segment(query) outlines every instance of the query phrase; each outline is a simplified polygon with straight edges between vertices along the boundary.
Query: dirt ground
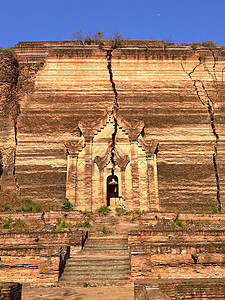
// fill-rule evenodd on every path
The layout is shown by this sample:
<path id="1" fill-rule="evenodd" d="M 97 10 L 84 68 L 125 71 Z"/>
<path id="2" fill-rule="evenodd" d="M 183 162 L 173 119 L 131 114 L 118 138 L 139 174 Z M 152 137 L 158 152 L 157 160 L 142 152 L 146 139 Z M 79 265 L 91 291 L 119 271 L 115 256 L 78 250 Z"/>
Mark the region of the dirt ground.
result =
<path id="1" fill-rule="evenodd" d="M 134 285 L 127 285 L 125 286 L 116 286 L 96 287 L 35 287 L 23 286 L 22 291 L 22 300 L 42 300 L 46 299 L 53 300 L 89 300 L 93 299 L 102 300 L 134 300 Z"/>

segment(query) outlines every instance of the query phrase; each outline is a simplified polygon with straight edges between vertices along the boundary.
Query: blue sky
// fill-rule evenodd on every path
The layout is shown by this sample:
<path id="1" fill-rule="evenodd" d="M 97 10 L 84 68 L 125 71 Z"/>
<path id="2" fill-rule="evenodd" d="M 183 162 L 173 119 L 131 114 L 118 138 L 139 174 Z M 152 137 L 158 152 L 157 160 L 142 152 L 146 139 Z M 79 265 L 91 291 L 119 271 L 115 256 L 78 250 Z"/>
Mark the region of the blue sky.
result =
<path id="1" fill-rule="evenodd" d="M 113 0 L 18 0 L 0 0 L 0 47 L 7 47 L 15 45 L 18 41 L 59 40 L 72 40 L 72 32 L 76 29 L 81 29 L 87 33 L 98 30 L 106 33 L 106 35 L 116 32 L 120 32 L 124 38 L 141 39 L 158 39 L 169 40 L 175 42 L 196 42 L 210 39 L 221 45 L 225 45 L 225 0 Z"/>

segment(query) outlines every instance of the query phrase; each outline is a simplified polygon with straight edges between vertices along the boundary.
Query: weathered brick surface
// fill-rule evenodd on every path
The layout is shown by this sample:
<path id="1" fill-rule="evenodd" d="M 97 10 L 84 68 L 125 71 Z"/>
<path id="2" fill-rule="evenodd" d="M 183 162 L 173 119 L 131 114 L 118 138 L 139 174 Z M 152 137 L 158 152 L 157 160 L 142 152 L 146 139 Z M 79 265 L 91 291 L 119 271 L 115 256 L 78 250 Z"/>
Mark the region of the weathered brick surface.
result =
<path id="1" fill-rule="evenodd" d="M 192 80 L 201 80 L 215 105 L 215 124 L 219 139 L 217 160 L 220 183 L 221 200 L 224 201 L 224 131 L 224 86 L 223 81 L 224 55 L 224 47 L 218 47 L 212 51 L 204 47 L 188 45 L 177 46 L 171 44 L 166 47 L 160 42 L 125 41 L 124 46 L 113 51 L 112 60 L 113 76 L 118 94 L 119 112 L 124 119 L 134 124 L 138 121 L 145 121 L 145 137 L 149 140 L 159 140 L 157 162 L 160 209 L 166 211 L 197 211 L 208 210 L 216 200 L 216 189 L 215 174 L 212 159 L 215 137 L 212 133 L 207 107 L 199 101 Z M 105 109 L 112 106 L 114 98 L 107 68 L 106 52 L 93 45 L 87 46 L 74 42 L 67 41 L 63 42 L 40 42 L 20 43 L 15 47 L 20 59 L 34 62 L 42 58 L 46 59 L 44 67 L 36 76 L 34 93 L 21 99 L 21 112 L 18 118 L 18 141 L 16 165 L 16 174 L 22 195 L 41 201 L 60 203 L 66 196 L 67 155 L 65 147 L 65 141 L 73 141 L 79 138 L 78 122 L 84 120 L 89 124 L 102 116 Z M 132 178 L 126 174 L 126 194 L 132 194 L 131 186 L 139 187 L 141 198 L 145 199 L 147 193 L 141 183 L 147 175 L 141 173 L 137 176 L 137 166 L 134 161 Z M 200 95 L 205 104 L 205 92 L 201 90 Z M 191 80 L 188 74 L 197 66 Z M 80 174 L 80 181 L 85 182 L 85 178 Z M 86 175 L 90 171 L 86 166 Z M 94 183 L 91 188 L 97 188 Z M 85 183 L 81 188 L 85 190 Z M 11 187 L 7 181 L 6 186 Z M 141 200 L 136 199 L 136 204 Z M 201 64 L 198 63 L 201 56 Z M 88 190 L 92 189 L 87 185 Z"/>
<path id="2" fill-rule="evenodd" d="M 0 281 L 5 282 L 10 280 L 34 284 L 56 284 L 61 273 L 64 265 L 63 261 L 67 259 L 69 254 L 69 248 L 65 246 L 48 246 L 44 245 L 34 246 L 30 245 L 26 246 L 10 246 L 0 247 L 0 255 L 1 259 L 0 270 Z"/>
<path id="3" fill-rule="evenodd" d="M 13 282 L 7 282 L 3 283 L 0 283 L 0 299 L 3 300 L 21 300 L 22 290 L 22 284 Z"/>
<path id="4" fill-rule="evenodd" d="M 136 280 L 134 284 L 135 300 L 144 299 L 146 300 L 155 299 L 152 297 L 155 290 L 158 290 L 159 294 L 161 291 L 161 298 L 154 298 L 157 299 L 211 299 L 225 299 L 225 284 L 223 279 L 219 278 L 217 279 L 179 279 L 145 280 Z"/>
<path id="5" fill-rule="evenodd" d="M 76 232 L 38 232 L 10 233 L 0 234 L 0 255 L 1 259 L 0 264 L 0 281 L 8 281 L 10 280 L 34 284 L 34 285 L 47 284 L 56 284 L 64 269 L 67 258 L 69 258 L 71 247 L 71 254 L 81 250 L 84 237 L 83 231 L 78 231 Z"/>
<path id="6" fill-rule="evenodd" d="M 207 278 L 207 277 L 214 278 L 224 277 L 224 272 L 225 268 L 224 261 L 225 256 L 224 235 L 224 230 L 212 231 L 184 231 L 170 230 L 160 231 L 144 230 L 135 235 L 135 232 L 129 235 L 128 242 L 130 246 L 131 256 L 131 274 L 133 279 L 140 278 L 202 278 L 200 277 Z M 197 254 L 197 260 L 196 263 L 193 257 Z"/>

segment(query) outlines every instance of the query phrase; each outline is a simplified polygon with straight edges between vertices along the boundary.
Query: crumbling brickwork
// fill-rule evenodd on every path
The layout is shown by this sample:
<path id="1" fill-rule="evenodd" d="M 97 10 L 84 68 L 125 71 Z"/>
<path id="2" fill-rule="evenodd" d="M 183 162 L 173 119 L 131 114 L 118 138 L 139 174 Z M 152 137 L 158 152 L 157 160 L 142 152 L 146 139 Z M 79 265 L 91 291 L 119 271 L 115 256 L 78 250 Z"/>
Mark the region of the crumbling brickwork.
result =
<path id="1" fill-rule="evenodd" d="M 87 128 L 104 115 L 104 111 L 111 107 L 116 100 L 119 106 L 119 114 L 135 128 L 136 122 L 143 122 L 144 126 L 143 135 L 147 141 L 158 141 L 156 167 L 153 172 L 158 179 L 153 185 L 154 177 L 150 180 L 149 190 L 159 195 L 159 209 L 165 211 L 208 211 L 213 204 L 223 204 L 224 198 L 224 78 L 224 47 L 218 47 L 213 50 L 199 45 L 184 44 L 180 45 L 172 44 L 165 46 L 162 42 L 146 41 L 125 41 L 120 48 L 114 50 L 107 57 L 107 45 L 99 50 L 99 45 L 82 45 L 75 41 L 67 42 L 26 42 L 17 44 L 15 48 L 20 62 L 36 63 L 40 58 L 45 60 L 44 67 L 38 71 L 35 77 L 34 92 L 21 98 L 20 103 L 20 112 L 17 122 L 17 138 L 18 144 L 16 148 L 15 174 L 21 194 L 40 201 L 62 202 L 67 194 L 68 158 L 66 143 L 77 141 L 80 137 L 79 122 L 85 121 Z M 141 154 L 135 149 L 130 163 L 132 167 L 132 178 L 125 174 L 125 183 L 126 194 L 131 195 L 136 207 L 147 192 L 142 184 L 146 179 L 146 172 L 138 173 L 142 168 L 136 163 Z M 77 165 L 84 171 L 71 177 L 83 182 L 83 189 L 87 189 L 84 200 L 91 204 L 90 193 L 94 192 L 95 184 L 90 185 L 90 173 L 96 165 L 88 157 L 88 143 L 86 143 L 86 157 L 85 164 L 74 159 L 72 173 Z M 107 182 L 103 176 L 103 189 Z M 120 191 L 124 190 L 124 185 L 120 183 Z M 74 184 L 71 190 L 76 195 Z M 109 58 L 110 62 L 111 78 L 109 74 Z M 157 207 L 149 205 L 151 211 Z M 135 187 L 137 195 L 131 191 Z M 153 162 L 148 166 L 153 169 Z"/>

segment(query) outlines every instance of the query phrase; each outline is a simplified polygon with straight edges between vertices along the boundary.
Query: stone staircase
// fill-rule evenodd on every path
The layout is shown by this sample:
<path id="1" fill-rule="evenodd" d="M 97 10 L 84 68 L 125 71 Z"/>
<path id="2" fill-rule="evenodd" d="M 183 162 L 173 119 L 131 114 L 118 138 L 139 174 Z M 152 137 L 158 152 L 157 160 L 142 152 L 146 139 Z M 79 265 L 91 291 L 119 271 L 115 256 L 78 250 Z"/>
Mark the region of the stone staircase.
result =
<path id="1" fill-rule="evenodd" d="M 119 283 L 121 280 L 121 283 L 130 279 L 130 262 L 128 250 L 128 242 L 127 237 L 118 237 L 112 236 L 110 237 L 92 237 L 86 240 L 83 250 L 67 260 L 65 268 L 61 278 L 60 277 L 60 282 L 65 283 L 83 283 L 104 282 L 108 281 L 109 282 Z"/>

